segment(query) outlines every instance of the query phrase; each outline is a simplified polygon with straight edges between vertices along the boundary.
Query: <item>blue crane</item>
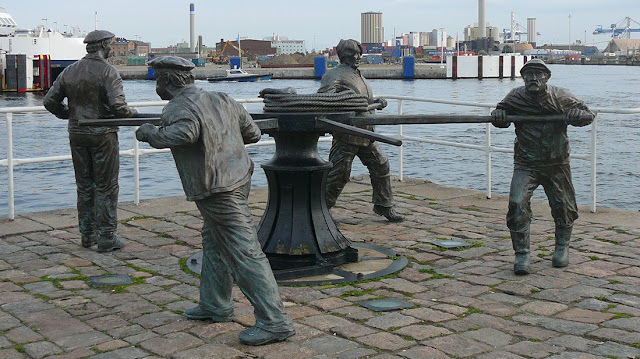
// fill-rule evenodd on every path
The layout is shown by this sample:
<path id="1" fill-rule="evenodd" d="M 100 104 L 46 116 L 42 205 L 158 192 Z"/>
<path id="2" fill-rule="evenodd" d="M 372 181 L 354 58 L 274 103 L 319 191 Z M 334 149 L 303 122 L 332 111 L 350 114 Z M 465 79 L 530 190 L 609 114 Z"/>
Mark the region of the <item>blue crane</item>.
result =
<path id="1" fill-rule="evenodd" d="M 631 28 L 631 22 L 640 25 L 637 21 L 634 20 L 629 17 L 624 17 L 626 18 L 616 24 L 611 24 L 611 29 L 604 29 L 601 24 L 594 30 L 593 34 L 596 35 L 600 34 L 611 33 L 612 38 L 619 38 L 621 34 L 623 38 L 629 39 L 632 32 L 640 32 L 640 28 Z"/>

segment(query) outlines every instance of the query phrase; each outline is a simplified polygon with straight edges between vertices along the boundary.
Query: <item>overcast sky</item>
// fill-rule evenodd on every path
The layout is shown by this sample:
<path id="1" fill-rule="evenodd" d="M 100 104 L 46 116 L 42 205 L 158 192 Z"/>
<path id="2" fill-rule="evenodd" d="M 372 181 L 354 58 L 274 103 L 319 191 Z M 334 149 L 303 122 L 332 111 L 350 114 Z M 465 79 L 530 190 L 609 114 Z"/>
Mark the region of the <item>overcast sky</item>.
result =
<path id="1" fill-rule="evenodd" d="M 78 26 L 84 31 L 94 30 L 97 11 L 98 28 L 110 30 L 120 37 L 151 42 L 152 47 L 163 47 L 189 40 L 189 3 L 194 2 L 196 15 L 195 26 L 197 35 L 203 35 L 205 45 L 212 46 L 221 39 L 235 39 L 238 35 L 258 40 L 276 33 L 294 40 L 305 40 L 308 50 L 332 47 L 342 38 L 360 39 L 360 13 L 371 11 L 382 12 L 386 40 L 391 39 L 395 30 L 396 34 L 414 31 L 430 31 L 435 28 L 444 28 L 452 38 L 459 32 L 461 40 L 464 27 L 478 21 L 478 0 L 333 0 L 313 1 L 273 0 L 209 1 L 160 0 L 153 1 L 93 0 L 58 0 L 54 2 L 13 0 L 2 4 L 21 28 L 33 28 L 46 22 L 48 27 L 64 31 L 65 27 Z M 640 23 L 640 0 L 619 0 L 609 3 L 603 0 L 534 0 L 524 1 L 486 0 L 486 20 L 490 25 L 503 29 L 510 27 L 511 12 L 515 13 L 515 20 L 525 28 L 527 17 L 537 17 L 538 43 L 566 43 L 577 39 L 591 43 L 597 42 L 602 48 L 610 36 L 591 34 L 598 24 L 607 27 L 629 16 Z M 640 28 L 639 23 L 632 23 L 632 28 Z M 632 38 L 640 38 L 640 33 L 633 33 Z"/>

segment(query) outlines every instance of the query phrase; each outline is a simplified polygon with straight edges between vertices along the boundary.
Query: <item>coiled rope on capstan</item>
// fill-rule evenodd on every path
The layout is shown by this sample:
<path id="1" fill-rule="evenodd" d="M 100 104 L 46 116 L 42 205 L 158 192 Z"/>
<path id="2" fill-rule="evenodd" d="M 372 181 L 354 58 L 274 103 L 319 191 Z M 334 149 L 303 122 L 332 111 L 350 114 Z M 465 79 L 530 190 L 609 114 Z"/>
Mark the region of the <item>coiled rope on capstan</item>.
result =
<path id="1" fill-rule="evenodd" d="M 260 92 L 260 97 L 264 98 L 264 112 L 330 112 L 353 111 L 369 111 L 370 107 L 367 96 L 358 94 L 351 90 L 335 93 L 296 94 L 294 89 L 289 88 L 281 90 L 277 89 L 265 89 Z"/>

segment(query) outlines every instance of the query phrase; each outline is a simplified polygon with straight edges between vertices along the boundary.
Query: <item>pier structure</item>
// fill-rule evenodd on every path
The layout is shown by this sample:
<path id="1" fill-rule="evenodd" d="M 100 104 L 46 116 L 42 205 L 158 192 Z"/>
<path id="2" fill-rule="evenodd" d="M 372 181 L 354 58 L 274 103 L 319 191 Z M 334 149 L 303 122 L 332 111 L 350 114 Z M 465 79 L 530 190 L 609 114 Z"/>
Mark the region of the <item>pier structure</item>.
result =
<path id="1" fill-rule="evenodd" d="M 195 205 L 180 196 L 119 204 L 119 233 L 128 240 L 122 251 L 102 254 L 81 247 L 75 208 L 18 215 L 14 221 L 0 220 L 0 358 L 134 358 L 155 357 L 185 359 L 210 357 L 213 352 L 221 358 L 451 358 L 528 358 L 532 356 L 558 359 L 572 357 L 599 358 L 640 356 L 640 294 L 638 290 L 640 257 L 638 212 L 599 208 L 597 214 L 581 207 L 571 245 L 570 266 L 552 269 L 550 258 L 554 225 L 545 201 L 533 200 L 534 224 L 532 228 L 532 274 L 523 277 L 512 274 L 513 252 L 505 223 L 507 197 L 495 195 L 488 200 L 483 192 L 439 185 L 423 180 L 393 181 L 397 209 L 407 217 L 403 223 L 390 223 L 371 212 L 367 176 L 353 177 L 331 212 L 340 231 L 354 242 L 382 246 L 410 260 L 410 265 L 392 276 L 337 285 L 280 286 L 287 311 L 295 323 L 297 334 L 284 342 L 262 347 L 247 347 L 237 341 L 238 332 L 253 324 L 253 309 L 238 289 L 234 288 L 235 320 L 225 323 L 187 320 L 182 313 L 198 299 L 198 277 L 186 270 L 185 260 L 200 250 L 202 220 Z M 253 188 L 249 200 L 256 226 L 265 209 L 268 195 L 267 188 Z M 410 305 L 394 311 L 368 310 L 367 301 L 379 298 L 397 299 Z M 448 240 L 464 240 L 468 245 L 449 250 L 439 244 Z M 119 285 L 94 279 L 107 275 L 120 275 L 109 279 L 131 278 Z"/>

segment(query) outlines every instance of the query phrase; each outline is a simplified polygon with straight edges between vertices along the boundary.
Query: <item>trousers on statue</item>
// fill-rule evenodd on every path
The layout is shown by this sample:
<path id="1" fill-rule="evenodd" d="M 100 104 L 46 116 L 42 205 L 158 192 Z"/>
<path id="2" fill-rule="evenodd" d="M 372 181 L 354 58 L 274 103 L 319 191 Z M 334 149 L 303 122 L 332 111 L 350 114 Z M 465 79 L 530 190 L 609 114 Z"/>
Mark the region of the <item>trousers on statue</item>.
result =
<path id="1" fill-rule="evenodd" d="M 294 327 L 285 310 L 278 287 L 269 263 L 260 246 L 247 201 L 250 188 L 250 182 L 230 192 L 216 193 L 202 200 L 195 202 L 204 219 L 202 234 L 203 240 L 203 258 L 200 288 L 200 307 L 220 317 L 229 317 L 233 312 L 233 302 L 231 294 L 234 278 L 240 289 L 254 307 L 257 327 L 273 333 L 290 332 Z"/>

